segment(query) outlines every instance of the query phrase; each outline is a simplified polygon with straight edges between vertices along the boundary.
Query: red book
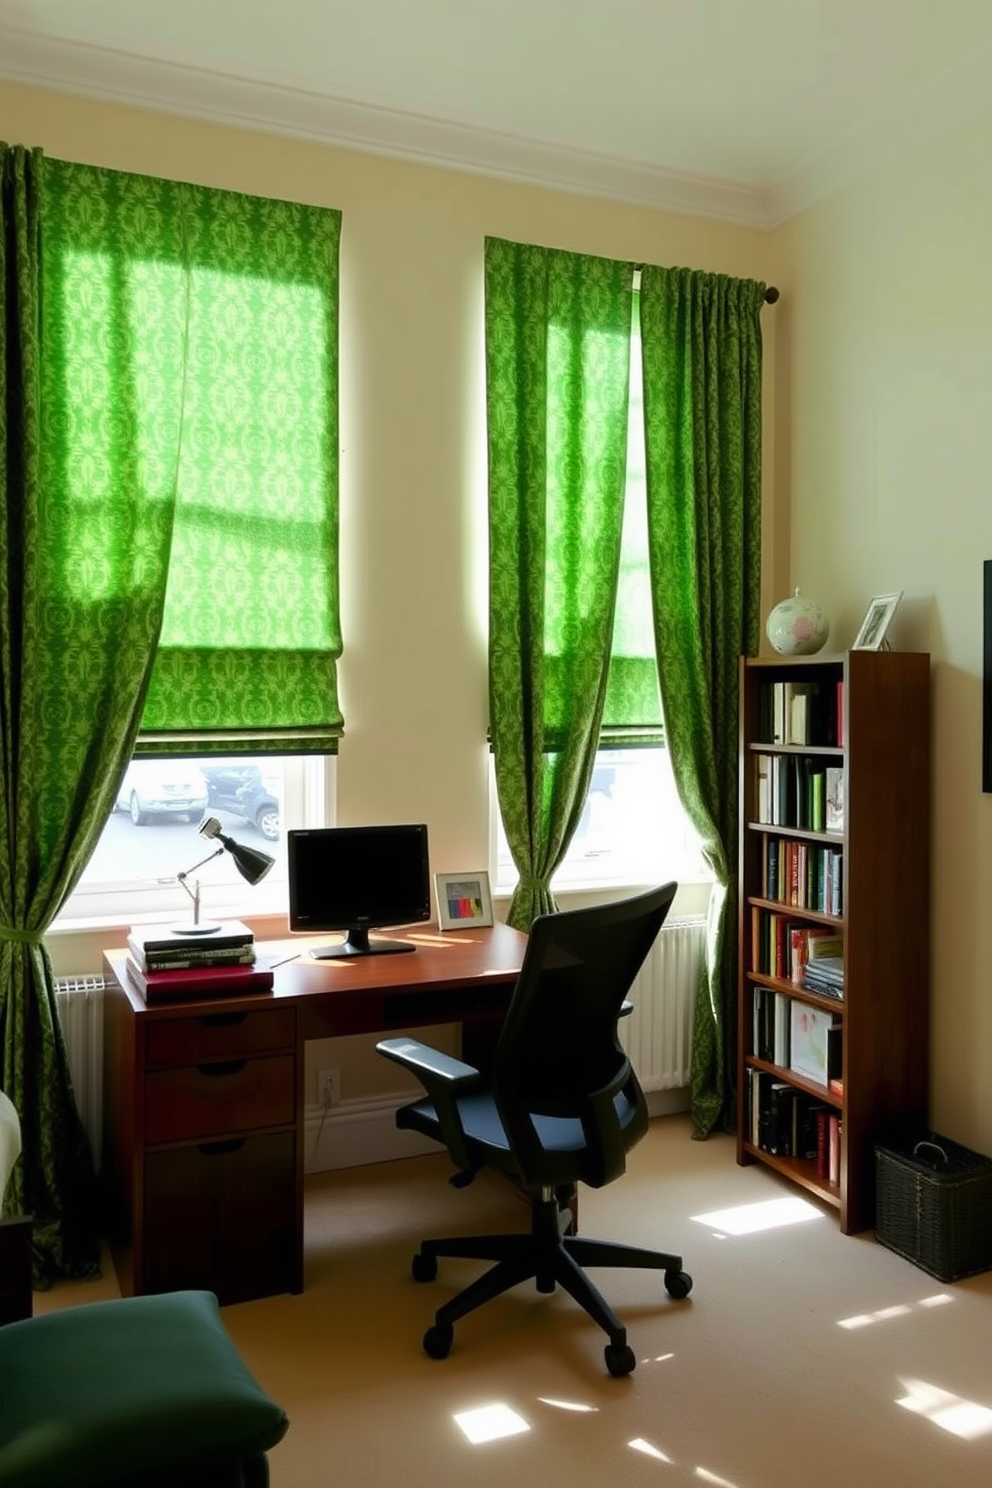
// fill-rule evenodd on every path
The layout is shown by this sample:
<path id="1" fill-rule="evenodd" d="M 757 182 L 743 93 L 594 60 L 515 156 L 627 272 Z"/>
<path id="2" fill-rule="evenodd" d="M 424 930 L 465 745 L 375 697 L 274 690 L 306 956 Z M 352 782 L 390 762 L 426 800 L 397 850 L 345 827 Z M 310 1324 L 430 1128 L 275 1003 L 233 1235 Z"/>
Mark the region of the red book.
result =
<path id="1" fill-rule="evenodd" d="M 143 972 L 129 955 L 125 966 L 130 980 L 147 1002 L 242 993 L 269 991 L 274 985 L 274 976 L 271 970 L 254 965 L 236 966 L 207 966 L 199 968 L 154 972 Z"/>

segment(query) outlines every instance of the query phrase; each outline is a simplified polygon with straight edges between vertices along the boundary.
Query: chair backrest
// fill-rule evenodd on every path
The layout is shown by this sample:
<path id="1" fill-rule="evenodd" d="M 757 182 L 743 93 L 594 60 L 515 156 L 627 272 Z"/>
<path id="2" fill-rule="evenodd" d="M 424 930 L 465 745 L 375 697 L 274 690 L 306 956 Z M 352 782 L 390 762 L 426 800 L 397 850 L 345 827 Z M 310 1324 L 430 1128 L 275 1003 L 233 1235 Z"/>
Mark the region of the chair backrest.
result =
<path id="1" fill-rule="evenodd" d="M 624 901 L 537 917 L 532 927 L 522 966 L 494 1055 L 492 1082 L 495 1099 L 525 1182 L 534 1186 L 580 1180 L 592 1186 L 602 1186 L 623 1171 L 626 1152 L 647 1130 L 647 1112 L 642 1090 L 619 1041 L 617 1027 L 623 1003 L 666 918 L 678 887 L 674 882 Z M 552 1152 L 556 1120 L 581 1123 L 586 1151 Z M 574 1148 L 561 1127 L 562 1144 Z"/>

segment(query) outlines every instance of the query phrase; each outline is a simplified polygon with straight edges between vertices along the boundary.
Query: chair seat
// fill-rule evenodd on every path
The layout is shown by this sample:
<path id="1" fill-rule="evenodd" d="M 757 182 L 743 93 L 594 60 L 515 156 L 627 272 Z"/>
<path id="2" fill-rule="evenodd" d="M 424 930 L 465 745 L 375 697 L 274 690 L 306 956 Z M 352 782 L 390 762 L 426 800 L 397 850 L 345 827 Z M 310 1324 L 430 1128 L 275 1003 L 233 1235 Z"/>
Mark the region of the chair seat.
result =
<path id="1" fill-rule="evenodd" d="M 511 1173 L 518 1173 L 519 1161 L 512 1149 L 492 1095 L 487 1090 L 456 1098 L 459 1117 L 468 1145 L 479 1166 L 486 1165 Z M 559 1166 L 559 1182 L 563 1183 L 578 1176 L 588 1142 L 579 1118 L 535 1115 L 533 1119 L 534 1129 L 544 1150 L 566 1160 L 570 1152 L 576 1156 L 575 1172 L 566 1163 Z M 440 1117 L 432 1100 L 422 1099 L 400 1108 L 395 1114 L 398 1128 L 415 1130 L 438 1141 L 442 1141 Z M 620 1091 L 613 1101 L 620 1130 L 626 1130 L 638 1117 L 637 1107 Z"/>
<path id="2" fill-rule="evenodd" d="M 95 1488 L 106 1483 L 154 1485 L 253 1481 L 237 1471 L 238 1465 L 262 1458 L 262 1471 L 253 1480 L 264 1483 L 264 1453 L 282 1438 L 289 1424 L 284 1411 L 261 1390 L 234 1348 L 213 1293 L 188 1291 L 83 1305 L 0 1328 L 0 1483 L 6 1488 Z"/>

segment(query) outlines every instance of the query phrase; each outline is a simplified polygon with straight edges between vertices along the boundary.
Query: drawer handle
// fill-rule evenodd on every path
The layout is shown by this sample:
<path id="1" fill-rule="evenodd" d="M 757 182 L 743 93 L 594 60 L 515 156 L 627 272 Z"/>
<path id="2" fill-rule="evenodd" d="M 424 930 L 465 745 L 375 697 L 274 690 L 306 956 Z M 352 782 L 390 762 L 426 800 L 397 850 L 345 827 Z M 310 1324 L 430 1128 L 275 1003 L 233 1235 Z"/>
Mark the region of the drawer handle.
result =
<path id="1" fill-rule="evenodd" d="M 245 1145 L 246 1138 L 234 1138 L 210 1143 L 199 1144 L 197 1150 L 202 1154 L 208 1156 L 223 1155 L 235 1152 Z"/>
<path id="2" fill-rule="evenodd" d="M 222 1077 L 239 1073 L 247 1066 L 247 1060 L 243 1059 L 197 1066 L 199 1073 L 206 1077 Z"/>
<path id="3" fill-rule="evenodd" d="M 248 1016 L 247 1012 L 236 1012 L 231 1012 L 203 1015 L 197 1020 L 203 1025 L 209 1027 L 225 1027 L 234 1025 L 245 1021 Z"/>

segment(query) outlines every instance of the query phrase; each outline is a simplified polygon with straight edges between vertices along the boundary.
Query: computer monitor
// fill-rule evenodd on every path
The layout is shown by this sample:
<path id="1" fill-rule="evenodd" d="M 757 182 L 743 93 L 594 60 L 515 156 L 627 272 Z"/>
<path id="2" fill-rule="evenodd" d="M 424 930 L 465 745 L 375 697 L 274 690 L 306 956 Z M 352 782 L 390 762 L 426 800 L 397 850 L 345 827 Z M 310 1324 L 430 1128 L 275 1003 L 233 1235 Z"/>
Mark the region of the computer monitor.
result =
<path id="1" fill-rule="evenodd" d="M 288 830 L 287 835 L 289 892 L 289 927 L 294 932 L 346 931 L 346 941 L 313 948 L 309 954 L 319 959 L 413 951 L 413 943 L 387 938 L 370 939 L 368 930 L 431 920 L 431 899 L 427 825 L 409 824 Z"/>

